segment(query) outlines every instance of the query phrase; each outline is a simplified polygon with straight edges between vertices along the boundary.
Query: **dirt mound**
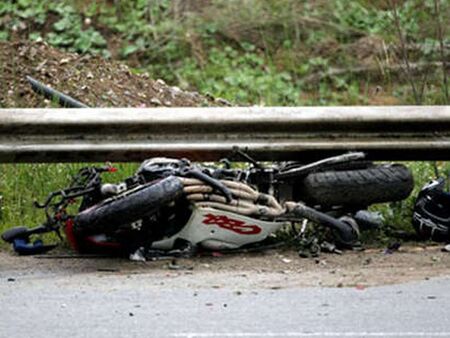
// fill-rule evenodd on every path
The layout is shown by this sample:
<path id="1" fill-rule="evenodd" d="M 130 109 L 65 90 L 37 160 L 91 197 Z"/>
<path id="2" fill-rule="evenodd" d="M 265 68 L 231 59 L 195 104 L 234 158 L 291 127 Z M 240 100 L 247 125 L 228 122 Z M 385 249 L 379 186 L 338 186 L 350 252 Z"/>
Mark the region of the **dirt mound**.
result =
<path id="1" fill-rule="evenodd" d="M 26 79 L 27 75 L 32 77 L 92 107 L 137 107 L 176 106 L 214 106 L 227 104 L 224 100 L 201 96 L 200 93 L 183 91 L 177 87 L 168 86 L 163 80 L 151 80 L 147 74 L 136 74 L 124 64 L 88 55 L 82 55 L 64 52 L 53 48 L 44 43 L 24 42 L 0 42 L 0 107 L 8 108 L 19 107 L 44 107 L 55 106 L 55 104 L 34 93 Z"/>

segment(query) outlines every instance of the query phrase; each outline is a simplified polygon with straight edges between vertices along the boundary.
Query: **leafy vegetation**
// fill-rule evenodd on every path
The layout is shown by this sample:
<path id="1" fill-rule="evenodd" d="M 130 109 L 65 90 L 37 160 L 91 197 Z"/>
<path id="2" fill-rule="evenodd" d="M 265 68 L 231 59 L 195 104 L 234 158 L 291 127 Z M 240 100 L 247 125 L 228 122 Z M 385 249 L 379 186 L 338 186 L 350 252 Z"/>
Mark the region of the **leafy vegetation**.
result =
<path id="1" fill-rule="evenodd" d="M 106 46 L 106 41 L 100 33 L 92 27 L 84 28 L 82 18 L 76 10 L 71 6 L 62 2 L 55 3 L 47 0 L 39 1 L 33 1 L 21 0 L 16 2 L 10 1 L 0 3 L 0 15 L 3 15 L 5 28 L 0 35 L 0 39 L 5 40 L 19 31 L 28 32 L 27 38 L 31 40 L 40 40 L 44 39 L 51 44 L 57 47 L 66 48 L 72 51 L 83 53 L 87 52 L 96 54 L 100 53 L 105 56 L 109 55 Z M 44 35 L 40 32 L 39 27 L 45 32 Z"/>

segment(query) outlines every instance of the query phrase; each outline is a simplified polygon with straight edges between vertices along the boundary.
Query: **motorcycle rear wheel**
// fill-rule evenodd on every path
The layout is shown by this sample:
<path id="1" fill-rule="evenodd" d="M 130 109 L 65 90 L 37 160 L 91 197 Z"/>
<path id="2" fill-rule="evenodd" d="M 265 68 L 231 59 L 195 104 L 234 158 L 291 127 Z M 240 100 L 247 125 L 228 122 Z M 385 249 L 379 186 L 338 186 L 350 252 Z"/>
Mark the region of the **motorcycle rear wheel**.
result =
<path id="1" fill-rule="evenodd" d="M 410 171 L 406 166 L 399 164 L 392 165 L 383 165 L 371 167 L 365 169 L 336 171 L 328 171 L 309 174 L 305 179 L 298 183 L 294 186 L 295 198 L 303 201 L 311 205 L 318 205 L 322 207 L 342 206 L 349 207 L 366 207 L 372 204 L 397 201 L 407 198 L 415 185 Z"/>

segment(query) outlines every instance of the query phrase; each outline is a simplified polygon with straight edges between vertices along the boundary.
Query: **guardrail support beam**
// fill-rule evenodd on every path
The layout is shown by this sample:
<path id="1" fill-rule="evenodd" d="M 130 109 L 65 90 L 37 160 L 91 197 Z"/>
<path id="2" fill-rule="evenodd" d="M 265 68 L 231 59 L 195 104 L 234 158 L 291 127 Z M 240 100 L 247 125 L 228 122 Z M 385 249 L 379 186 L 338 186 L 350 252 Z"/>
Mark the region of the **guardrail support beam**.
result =
<path id="1" fill-rule="evenodd" d="M 376 107 L 368 106 L 353 107 L 238 107 L 216 108 L 160 108 L 142 109 L 138 108 L 84 109 L 0 109 L 0 162 L 67 162 L 90 161 L 140 161 L 151 156 L 183 157 L 203 161 L 214 161 L 229 155 L 235 145 L 246 150 L 258 160 L 287 160 L 316 159 L 349 151 L 365 151 L 372 160 L 450 160 L 450 106 L 390 106 Z"/>

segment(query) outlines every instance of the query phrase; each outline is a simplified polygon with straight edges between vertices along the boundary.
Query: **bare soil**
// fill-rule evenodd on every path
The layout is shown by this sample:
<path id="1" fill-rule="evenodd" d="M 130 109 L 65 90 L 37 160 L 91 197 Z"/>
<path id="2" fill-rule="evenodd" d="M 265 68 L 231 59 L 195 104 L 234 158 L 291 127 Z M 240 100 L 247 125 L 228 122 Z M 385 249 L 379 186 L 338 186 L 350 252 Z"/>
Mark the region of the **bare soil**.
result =
<path id="1" fill-rule="evenodd" d="M 323 254 L 318 259 L 301 259 L 293 250 L 275 250 L 257 253 L 224 255 L 217 257 L 197 257 L 189 259 L 164 260 L 144 262 L 132 262 L 125 259 L 111 258 L 61 258 L 53 253 L 47 256 L 20 257 L 6 251 L 0 252 L 0 278 L 35 278 L 40 276 L 48 278 L 54 275 L 92 274 L 97 275 L 119 275 L 148 274 L 152 280 L 159 280 L 169 286 L 179 286 L 188 282 L 197 286 L 219 288 L 234 282 L 236 288 L 262 287 L 272 289 L 315 286 L 334 287 L 354 287 L 359 289 L 374 286 L 402 283 L 450 275 L 450 253 L 441 251 L 441 246 L 411 246 L 403 246 L 393 254 L 385 254 L 382 249 L 368 249 L 362 252 L 347 251 L 343 255 Z"/>
<path id="2" fill-rule="evenodd" d="M 34 93 L 26 80 L 26 76 L 30 76 L 45 84 L 70 96 L 92 107 L 151 107 L 164 106 L 168 107 L 197 106 L 215 106 L 228 104 L 225 100 L 202 96 L 198 93 L 184 91 L 177 87 L 167 85 L 162 79 L 152 79 L 146 74 L 136 74 L 125 64 L 88 55 L 82 55 L 64 52 L 51 47 L 44 43 L 21 41 L 17 42 L 0 42 L 0 107 L 9 108 L 27 107 L 31 108 L 55 106 L 54 102 L 49 101 Z"/>

